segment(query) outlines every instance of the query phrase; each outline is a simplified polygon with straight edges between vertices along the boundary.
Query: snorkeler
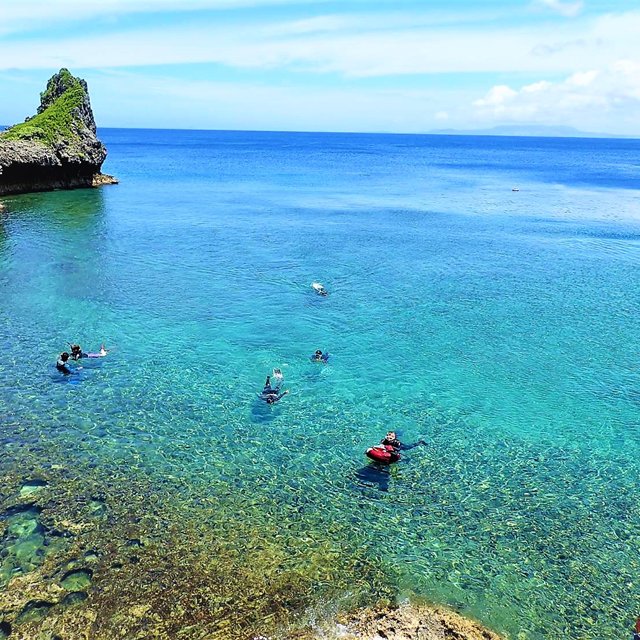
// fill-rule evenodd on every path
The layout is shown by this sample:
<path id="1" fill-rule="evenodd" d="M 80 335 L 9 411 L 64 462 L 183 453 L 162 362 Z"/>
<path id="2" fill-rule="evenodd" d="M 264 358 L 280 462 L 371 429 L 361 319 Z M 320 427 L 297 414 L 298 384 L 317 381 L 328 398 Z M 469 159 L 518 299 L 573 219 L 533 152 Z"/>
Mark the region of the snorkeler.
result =
<path id="1" fill-rule="evenodd" d="M 382 439 L 380 444 L 387 446 L 391 446 L 395 450 L 400 450 L 402 444 L 397 437 L 395 431 L 391 431 L 386 434 L 386 436 Z"/>
<path id="2" fill-rule="evenodd" d="M 72 373 L 68 365 L 69 353 L 65 351 L 65 352 L 61 353 L 56 362 L 56 366 L 57 370 L 66 375 L 68 375 Z"/>
<path id="3" fill-rule="evenodd" d="M 426 445 L 427 443 L 422 439 L 410 445 L 408 445 L 401 443 L 397 436 L 396 432 L 390 430 L 386 435 L 381 441 L 381 445 L 388 446 L 392 447 L 396 452 L 409 450 L 421 445 Z"/>
<path id="4" fill-rule="evenodd" d="M 315 351 L 315 353 L 311 356 L 311 360 L 317 362 L 322 362 L 326 363 L 327 362 L 329 357 L 329 353 L 323 353 L 321 349 L 320 351 L 319 349 Z"/>
<path id="5" fill-rule="evenodd" d="M 71 359 L 76 361 L 81 358 L 87 357 L 87 353 L 83 352 L 81 347 L 79 344 L 75 344 L 67 343 L 70 345 L 71 351 L 70 355 Z"/>
<path id="6" fill-rule="evenodd" d="M 311 286 L 317 294 L 324 297 L 328 296 L 328 292 L 322 284 L 317 282 L 313 282 Z"/>
<path id="7" fill-rule="evenodd" d="M 271 377 L 267 374 L 265 383 L 262 391 L 262 395 L 264 395 L 272 393 L 277 392 L 271 385 Z"/>
<path id="8" fill-rule="evenodd" d="M 270 395 L 266 396 L 265 401 L 268 404 L 274 404 L 280 400 L 283 397 L 289 393 L 289 390 L 286 390 L 276 395 Z"/>
<path id="9" fill-rule="evenodd" d="M 81 346 L 77 344 L 73 344 L 69 343 L 71 348 L 71 357 L 73 360 L 77 360 L 81 358 L 96 358 L 105 357 L 108 353 L 103 343 L 100 348 L 99 352 L 83 352 Z"/>
<path id="10" fill-rule="evenodd" d="M 289 393 L 289 389 L 281 393 L 280 389 L 283 382 L 283 377 L 280 370 L 274 370 L 274 376 L 277 380 L 275 387 L 272 387 L 271 382 L 271 377 L 267 375 L 264 387 L 259 397 L 268 404 L 273 404 L 279 401 L 283 397 Z M 276 372 L 279 374 L 276 377 Z"/>

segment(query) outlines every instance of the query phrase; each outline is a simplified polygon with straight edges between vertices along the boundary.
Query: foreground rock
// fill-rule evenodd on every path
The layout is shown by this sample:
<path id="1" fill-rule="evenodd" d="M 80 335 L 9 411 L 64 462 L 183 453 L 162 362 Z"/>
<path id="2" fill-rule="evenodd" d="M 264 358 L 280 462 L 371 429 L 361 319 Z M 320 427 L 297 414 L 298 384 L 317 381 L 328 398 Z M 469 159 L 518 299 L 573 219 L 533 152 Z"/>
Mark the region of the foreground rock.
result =
<path id="1" fill-rule="evenodd" d="M 378 640 L 382 638 L 388 640 L 500 640 L 500 636 L 490 631 L 450 610 L 440 607 L 404 605 L 396 608 L 381 608 L 367 609 L 360 612 L 343 618 L 340 622 L 336 637 L 346 640 Z"/>
<path id="2" fill-rule="evenodd" d="M 97 139 L 95 122 L 85 81 L 75 77 L 66 69 L 62 69 L 48 81 L 46 89 L 41 95 L 41 102 L 36 115 L 0 133 L 0 195 L 59 189 L 67 189 L 114 183 L 115 179 L 110 176 L 102 176 L 100 171 L 107 154 L 106 147 Z"/>

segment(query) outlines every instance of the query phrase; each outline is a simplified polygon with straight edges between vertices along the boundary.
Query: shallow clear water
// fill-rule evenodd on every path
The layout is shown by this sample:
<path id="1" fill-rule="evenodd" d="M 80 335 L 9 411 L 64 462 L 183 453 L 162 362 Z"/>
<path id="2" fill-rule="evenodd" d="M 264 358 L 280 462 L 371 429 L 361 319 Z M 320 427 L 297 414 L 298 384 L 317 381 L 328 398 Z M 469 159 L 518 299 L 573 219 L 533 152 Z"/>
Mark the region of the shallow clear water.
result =
<path id="1" fill-rule="evenodd" d="M 516 638 L 622 638 L 638 612 L 640 551 L 640 418 L 640 320 L 638 314 L 640 246 L 640 142 L 627 140 L 567 140 L 373 135 L 105 130 L 102 134 L 111 154 L 105 169 L 122 179 L 118 187 L 11 197 L 0 227 L 0 420 L 31 425 L 22 437 L 73 443 L 89 440 L 97 463 L 126 462 L 133 472 L 184 477 L 194 485 L 233 486 L 268 513 L 273 502 L 323 514 L 325 520 L 348 526 L 359 543 L 397 568 L 390 580 L 399 596 L 414 595 L 449 604 Z M 429 446 L 413 449 L 387 474 L 370 468 L 362 452 L 393 426 L 407 443 L 424 436 Z M 104 360 L 84 360 L 77 376 L 61 377 L 52 365 L 69 340 L 95 352 L 103 341 L 112 352 Z M 272 367 L 281 367 L 291 393 L 275 407 L 264 406 L 256 396 Z M 318 347 L 332 353 L 327 366 L 311 363 L 308 356 Z M 327 299 L 314 295 L 309 285 L 318 279 L 331 291 Z"/>

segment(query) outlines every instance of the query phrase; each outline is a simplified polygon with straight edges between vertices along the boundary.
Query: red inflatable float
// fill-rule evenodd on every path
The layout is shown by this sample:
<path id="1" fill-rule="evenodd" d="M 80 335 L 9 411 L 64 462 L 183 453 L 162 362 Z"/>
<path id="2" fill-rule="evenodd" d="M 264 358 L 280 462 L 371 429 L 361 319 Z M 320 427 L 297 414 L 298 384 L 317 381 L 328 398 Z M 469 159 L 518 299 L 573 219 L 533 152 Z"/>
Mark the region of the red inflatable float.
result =
<path id="1" fill-rule="evenodd" d="M 366 456 L 375 461 L 380 463 L 387 464 L 393 463 L 399 461 L 401 457 L 400 453 L 393 448 L 392 446 L 379 444 L 373 447 L 368 448 L 365 453 Z"/>

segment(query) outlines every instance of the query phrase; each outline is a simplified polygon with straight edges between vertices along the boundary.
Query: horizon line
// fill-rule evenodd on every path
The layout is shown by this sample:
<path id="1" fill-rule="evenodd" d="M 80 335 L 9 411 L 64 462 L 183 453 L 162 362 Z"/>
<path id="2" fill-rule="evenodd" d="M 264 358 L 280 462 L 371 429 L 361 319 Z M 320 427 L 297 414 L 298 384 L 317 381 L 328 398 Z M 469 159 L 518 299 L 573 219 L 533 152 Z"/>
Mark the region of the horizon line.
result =
<path id="1" fill-rule="evenodd" d="M 345 131 L 311 130 L 261 129 L 237 129 L 189 127 L 185 128 L 114 126 L 97 126 L 97 130 L 176 131 L 213 132 L 244 133 L 270 133 L 303 134 L 352 135 L 381 135 L 404 136 L 470 137 L 497 138 L 541 138 L 545 139 L 628 140 L 640 140 L 640 135 L 591 132 L 569 129 L 575 131 L 575 135 L 566 135 L 514 133 L 492 133 L 492 131 L 519 125 L 499 125 L 489 129 L 454 129 L 408 132 L 386 131 Z M 561 125 L 520 125 L 524 127 L 544 127 L 553 128 Z M 0 133 L 14 126 L 14 125 L 0 125 Z"/>

